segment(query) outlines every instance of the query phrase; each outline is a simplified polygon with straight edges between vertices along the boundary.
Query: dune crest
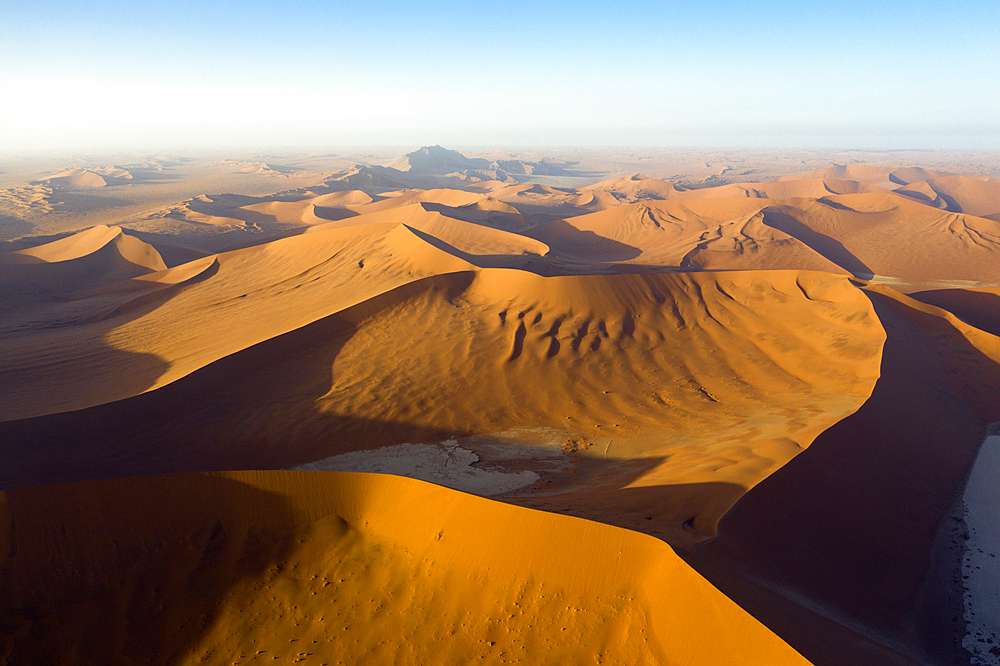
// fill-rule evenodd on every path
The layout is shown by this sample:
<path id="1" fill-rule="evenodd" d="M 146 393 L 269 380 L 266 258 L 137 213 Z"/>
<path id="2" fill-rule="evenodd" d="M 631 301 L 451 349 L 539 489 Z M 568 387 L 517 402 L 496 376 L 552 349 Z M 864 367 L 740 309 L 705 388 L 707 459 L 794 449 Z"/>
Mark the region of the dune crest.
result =
<path id="1" fill-rule="evenodd" d="M 2 621 L 13 629 L 0 638 L 2 653 L 103 659 L 107 644 L 117 642 L 123 658 L 176 663 L 231 663 L 232 658 L 335 658 L 357 663 L 416 664 L 432 661 L 502 663 L 518 658 L 538 663 L 578 663 L 596 658 L 630 664 L 808 664 L 797 653 L 707 583 L 660 541 L 616 528 L 501 504 L 399 477 L 328 472 L 237 472 L 222 474 L 136 478 L 0 493 Z M 23 608 L 63 609 L 70 598 L 78 599 L 71 615 L 58 622 L 47 614 L 21 615 Z M 47 543 L 51 530 L 62 530 L 62 549 L 54 552 Z M 160 640 L 169 627 L 171 641 Z"/>

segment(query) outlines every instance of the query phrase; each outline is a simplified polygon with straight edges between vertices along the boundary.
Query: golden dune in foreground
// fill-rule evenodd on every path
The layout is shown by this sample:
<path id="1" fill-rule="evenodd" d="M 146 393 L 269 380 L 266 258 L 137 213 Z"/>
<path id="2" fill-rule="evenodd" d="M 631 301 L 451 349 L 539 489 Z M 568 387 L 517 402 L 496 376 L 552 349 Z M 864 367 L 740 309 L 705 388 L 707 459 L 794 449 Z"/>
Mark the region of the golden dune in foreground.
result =
<path id="1" fill-rule="evenodd" d="M 0 624 L 0 658 L 16 661 L 205 664 L 245 664 L 288 660 L 322 664 L 532 663 L 537 664 L 808 664 L 802 657 L 709 584 L 657 539 L 609 526 L 505 505 L 405 478 L 365 474 L 284 471 L 137 477 L 0 493 Z"/>

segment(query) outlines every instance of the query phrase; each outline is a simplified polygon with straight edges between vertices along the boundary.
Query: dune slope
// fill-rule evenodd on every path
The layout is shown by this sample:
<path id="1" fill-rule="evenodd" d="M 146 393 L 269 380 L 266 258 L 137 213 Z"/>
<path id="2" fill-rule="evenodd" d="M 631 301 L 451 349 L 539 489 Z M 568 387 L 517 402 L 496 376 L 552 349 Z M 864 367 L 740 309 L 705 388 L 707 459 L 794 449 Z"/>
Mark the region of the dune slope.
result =
<path id="1" fill-rule="evenodd" d="M 823 433 L 809 449 L 751 490 L 720 523 L 718 539 L 697 547 L 694 557 L 717 567 L 710 579 L 817 663 L 828 663 L 830 645 L 845 640 L 842 633 L 821 631 L 822 625 L 791 610 L 800 594 L 810 598 L 821 615 L 862 629 L 860 633 L 898 649 L 912 659 L 898 663 L 951 663 L 963 627 L 958 544 L 950 511 L 959 498 L 988 424 L 1000 419 L 995 387 L 1000 386 L 1000 338 L 972 327 L 943 310 L 923 304 L 879 285 L 867 288 L 887 333 L 880 378 L 871 396 L 859 410 Z M 742 582 L 724 573 L 735 565 L 748 575 Z"/>
<path id="2" fill-rule="evenodd" d="M 409 479 L 376 475 L 312 472 L 248 472 L 132 478 L 0 493 L 0 623 L 0 658 L 56 662 L 68 659 L 108 663 L 228 664 L 289 659 L 319 663 L 415 664 L 484 662 L 678 664 L 808 664 L 803 658 L 696 574 L 661 541 L 616 528 L 504 505 Z"/>

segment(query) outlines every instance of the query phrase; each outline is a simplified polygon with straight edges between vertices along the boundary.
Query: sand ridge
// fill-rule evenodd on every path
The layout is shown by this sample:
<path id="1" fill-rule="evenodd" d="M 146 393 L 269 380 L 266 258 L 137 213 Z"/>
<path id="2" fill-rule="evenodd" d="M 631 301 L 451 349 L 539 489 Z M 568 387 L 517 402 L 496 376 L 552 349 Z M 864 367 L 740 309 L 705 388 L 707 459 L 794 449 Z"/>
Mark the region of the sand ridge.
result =
<path id="1" fill-rule="evenodd" d="M 524 658 L 536 663 L 588 662 L 595 659 L 638 664 L 807 664 L 805 660 L 694 572 L 661 541 L 612 527 L 496 503 L 414 480 L 380 475 L 327 472 L 237 472 L 222 474 L 134 478 L 0 493 L 3 589 L 0 611 L 9 630 L 0 640 L 0 654 L 103 659 L 102 640 L 118 641 L 122 658 L 160 663 L 229 663 L 257 658 L 336 658 L 353 662 L 411 664 L 432 661 L 502 663 Z M 78 600 L 61 622 L 46 613 L 22 615 L 24 608 L 63 609 L 70 597 Z M 54 531 L 62 534 L 57 552 L 50 547 Z M 694 639 L 711 631 L 714 640 Z M 172 641 L 159 640 L 169 629 Z"/>

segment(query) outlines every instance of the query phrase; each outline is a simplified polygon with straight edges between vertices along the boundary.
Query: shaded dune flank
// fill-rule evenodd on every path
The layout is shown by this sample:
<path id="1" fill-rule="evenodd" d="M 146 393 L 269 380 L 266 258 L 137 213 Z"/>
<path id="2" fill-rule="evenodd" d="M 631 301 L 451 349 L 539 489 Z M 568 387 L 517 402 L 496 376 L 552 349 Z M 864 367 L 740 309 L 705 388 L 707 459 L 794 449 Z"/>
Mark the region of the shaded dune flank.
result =
<path id="1" fill-rule="evenodd" d="M 693 571 L 661 541 L 616 528 L 505 505 L 406 478 L 344 473 L 276 472 L 232 472 L 223 474 L 144 477 L 0 493 L 0 569 L 2 573 L 0 656 L 24 659 L 104 661 L 110 644 L 121 661 L 159 663 L 230 663 L 264 655 L 264 659 L 336 659 L 350 663 L 399 664 L 530 661 L 534 663 L 581 663 L 596 659 L 629 664 L 808 664 L 799 655 Z"/>
<path id="2" fill-rule="evenodd" d="M 163 369 L 155 386 L 165 385 L 211 362 L 269 338 L 300 327 L 420 277 L 471 267 L 468 263 L 428 245 L 403 226 L 381 226 L 334 229 L 314 235 L 295 237 L 216 256 L 210 279 L 193 280 L 164 294 L 167 299 L 149 304 L 153 308 L 122 321 L 105 318 L 107 311 L 135 298 L 138 292 L 125 290 L 53 305 L 43 311 L 29 313 L 37 323 L 33 336 L 7 337 L 0 344 L 6 351 L 0 373 L 15 373 L 21 378 L 17 387 L 7 384 L 2 417 L 8 419 L 78 409 L 130 396 L 129 387 L 121 383 L 122 374 L 148 374 L 151 363 Z M 135 365 L 122 367 L 107 362 L 107 353 L 133 352 Z M 57 382 L 48 371 L 32 372 L 28 368 L 44 369 L 54 360 L 58 359 L 60 378 Z M 185 269 L 178 266 L 161 274 L 168 280 Z M 149 278 L 149 290 L 162 286 Z M 11 319 L 22 330 L 29 324 Z"/>
<path id="3" fill-rule="evenodd" d="M 927 304 L 939 307 L 952 313 L 965 322 L 984 331 L 1000 336 L 1000 289 L 981 288 L 977 289 L 969 288 L 965 289 L 948 289 L 927 291 L 910 294 L 913 298 Z"/>
<path id="4" fill-rule="evenodd" d="M 925 204 L 950 211 L 988 218 L 995 220 L 1000 213 L 1000 181 L 975 179 L 965 176 L 958 175 L 933 178 L 896 190 L 898 194 L 908 197 Z"/>
<path id="5" fill-rule="evenodd" d="M 166 269 L 165 264 L 155 248 L 115 227 L 95 227 L 62 239 L 30 248 L 0 255 L 0 287 L 4 304 L 8 302 L 30 303 L 33 298 L 63 298 L 68 294 L 98 287 Z"/>
<path id="6" fill-rule="evenodd" d="M 880 377 L 870 398 L 858 411 L 821 434 L 809 449 L 759 484 L 720 523 L 718 538 L 695 549 L 691 562 L 705 561 L 711 581 L 778 632 L 806 656 L 819 661 L 831 642 L 858 642 L 839 626 L 826 635 L 794 609 L 794 595 L 808 596 L 825 615 L 839 621 L 849 617 L 868 630 L 861 633 L 909 654 L 897 663 L 940 662 L 952 659 L 957 633 L 954 616 L 962 617 L 961 587 L 955 579 L 960 553 L 952 539 L 950 511 L 959 498 L 988 424 L 1000 419 L 995 393 L 1000 383 L 1000 338 L 967 325 L 949 313 L 913 300 L 882 286 L 867 289 L 887 334 Z M 726 573 L 734 562 L 749 575 L 739 581 Z"/>

